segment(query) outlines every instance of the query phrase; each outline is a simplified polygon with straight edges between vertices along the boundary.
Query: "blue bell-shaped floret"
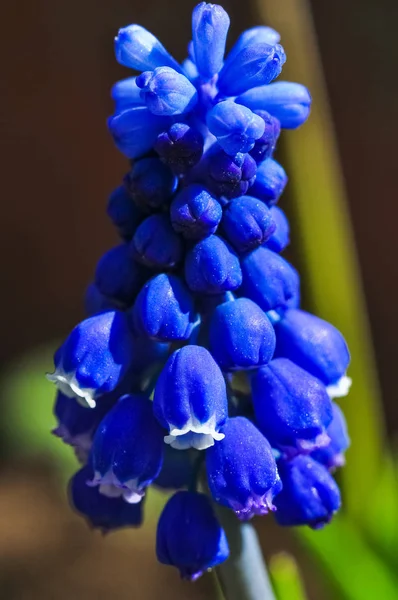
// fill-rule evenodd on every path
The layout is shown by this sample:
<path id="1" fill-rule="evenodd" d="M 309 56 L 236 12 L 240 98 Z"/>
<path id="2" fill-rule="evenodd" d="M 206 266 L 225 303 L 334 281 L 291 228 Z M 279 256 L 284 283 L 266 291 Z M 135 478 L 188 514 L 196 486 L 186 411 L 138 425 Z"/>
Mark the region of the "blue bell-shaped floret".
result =
<path id="1" fill-rule="evenodd" d="M 256 140 L 254 147 L 250 151 L 250 155 L 253 157 L 257 164 L 261 163 L 272 156 L 275 150 L 277 141 L 279 137 L 281 128 L 279 120 L 271 115 L 267 112 L 262 110 L 256 110 L 255 113 L 263 119 L 265 127 L 262 136 Z"/>
<path id="2" fill-rule="evenodd" d="M 282 460 L 278 462 L 278 468 L 282 481 L 283 487 L 281 492 L 274 501 L 277 509 L 275 514 L 277 522 L 284 526 L 290 526 L 307 525 L 314 529 L 319 529 L 329 522 L 341 506 L 341 498 L 338 486 L 326 468 L 308 456 L 298 456 L 292 460 L 288 461 Z"/>
<path id="3" fill-rule="evenodd" d="M 198 94 L 196 89 L 190 81 L 181 73 L 169 67 L 159 67 L 152 71 L 147 71 L 138 76 L 136 80 L 136 84 L 141 90 L 141 98 L 153 115 L 164 116 L 171 116 L 180 115 L 191 111 L 197 103 L 198 99 Z"/>
<path id="4" fill-rule="evenodd" d="M 209 487 L 213 498 L 219 503 L 232 509 L 240 519 L 246 520 L 255 515 L 267 514 L 269 510 L 274 510 L 273 499 L 280 491 L 282 487 L 272 449 L 269 443 L 256 427 L 247 419 L 243 417 L 235 417 L 227 420 L 222 430 L 226 438 L 206 451 L 206 464 Z"/>
<path id="5" fill-rule="evenodd" d="M 170 167 L 175 174 L 184 174 L 197 164 L 202 157 L 204 142 L 203 136 L 196 127 L 180 122 L 172 124 L 170 128 L 160 133 L 156 141 L 154 148 L 163 162 Z"/>
<path id="6" fill-rule="evenodd" d="M 131 254 L 135 260 L 150 268 L 158 270 L 166 270 L 176 268 L 183 258 L 183 242 L 181 238 L 174 230 L 167 215 L 163 214 L 156 214 L 148 217 L 140 224 L 135 233 L 131 242 L 130 247 Z"/>
<path id="7" fill-rule="evenodd" d="M 248 46 L 259 43 L 265 43 L 273 46 L 280 41 L 280 37 L 279 33 L 270 27 L 262 26 L 255 26 L 243 32 L 233 46 L 228 55 L 228 63 L 235 59 L 239 52 Z"/>
<path id="8" fill-rule="evenodd" d="M 136 24 L 132 24 L 128 26 L 120 29 L 115 39 L 115 53 L 117 61 L 121 64 L 132 69 L 141 71 L 150 70 L 163 66 L 168 66 L 178 71 L 182 71 L 180 67 L 156 37 L 142 26 Z"/>
<path id="9" fill-rule="evenodd" d="M 319 462 L 331 470 L 344 466 L 345 462 L 345 458 L 344 454 L 350 444 L 346 421 L 343 413 L 340 407 L 337 404 L 333 403 L 333 419 L 327 429 L 327 434 L 331 440 L 328 445 L 315 451 L 310 455 L 318 462 Z"/>
<path id="10" fill-rule="evenodd" d="M 248 153 L 239 153 L 234 156 L 230 156 L 216 143 L 211 147 L 202 160 L 199 166 L 203 165 L 203 173 L 200 174 L 199 180 L 204 182 L 207 188 L 216 196 L 224 196 L 230 199 L 246 194 L 247 190 L 252 186 L 255 180 L 257 168 L 255 160 Z"/>
<path id="11" fill-rule="evenodd" d="M 278 201 L 286 186 L 288 179 L 285 171 L 281 165 L 272 158 L 268 158 L 258 166 L 255 182 L 250 189 L 249 194 L 258 198 L 270 206 L 274 204 Z"/>
<path id="12" fill-rule="evenodd" d="M 146 106 L 141 106 L 137 105 L 116 113 L 108 119 L 108 128 L 113 137 L 116 146 L 128 159 L 135 159 L 140 157 L 150 151 L 154 144 L 159 133 L 170 126 L 170 118 L 156 115 L 150 112 Z"/>
<path id="13" fill-rule="evenodd" d="M 265 128 L 265 122 L 261 117 L 242 105 L 237 104 L 232 100 L 226 100 L 216 104 L 207 114 L 206 121 L 210 132 L 216 137 L 219 144 L 228 155 L 234 156 L 238 153 L 246 153 L 253 149 L 256 141 L 263 135 Z"/>
<path id="14" fill-rule="evenodd" d="M 123 306 L 128 306 L 132 304 L 136 296 L 149 275 L 143 268 L 132 259 L 129 246 L 128 244 L 124 243 L 113 248 L 104 254 L 98 263 L 95 275 L 95 282 L 98 289 L 104 296 L 115 300 Z"/>
<path id="15" fill-rule="evenodd" d="M 201 450 L 206 449 L 225 436 L 219 432 L 227 417 L 228 405 L 225 382 L 219 367 L 210 354 L 203 346 L 187 345 L 173 353 L 169 358 L 160 375 L 155 388 L 154 401 L 154 411 L 157 418 L 163 427 L 169 430 L 169 435 L 165 437 L 165 442 L 177 449 L 185 449 L 191 447 Z"/>
<path id="16" fill-rule="evenodd" d="M 182 578 L 194 581 L 205 572 L 225 561 L 229 555 L 228 543 L 225 534 L 216 517 L 210 501 L 207 495 L 185 491 L 181 491 L 173 495 L 167 503 L 160 517 L 157 528 L 156 549 L 157 558 L 163 564 L 174 566 L 179 570 Z"/>
<path id="17" fill-rule="evenodd" d="M 222 209 L 220 204 L 202 185 L 192 184 L 182 189 L 175 197 L 172 202 L 170 210 L 170 214 L 172 225 L 175 231 L 182 234 L 186 239 L 201 239 L 215 233 L 222 216 Z"/>
<path id="18" fill-rule="evenodd" d="M 216 4 L 209 4 L 205 2 L 200 2 L 194 9 L 192 15 L 192 28 L 193 50 L 195 60 L 195 64 L 201 77 L 205 80 L 209 80 L 221 70 L 223 63 L 226 40 L 230 22 L 229 16 L 223 8 Z"/>
<path id="19" fill-rule="evenodd" d="M 111 96 L 115 104 L 115 111 L 120 112 L 137 105 L 143 105 L 144 103 L 140 94 L 141 90 L 136 83 L 136 77 L 130 77 L 116 82 L 112 87 L 111 92 Z"/>
<path id="20" fill-rule="evenodd" d="M 128 307 L 126 305 L 112 298 L 109 298 L 102 294 L 95 283 L 91 283 L 86 290 L 84 298 L 84 308 L 86 316 L 90 317 L 102 312 L 112 310 L 110 311 L 119 310 L 124 310 Z"/>
<path id="21" fill-rule="evenodd" d="M 241 298 L 234 301 L 223 303 L 216 308 L 211 319 L 209 335 L 210 343 L 210 351 L 218 364 L 223 371 L 231 371 L 257 368 L 268 363 L 273 356 L 275 345 L 275 336 L 274 329 L 266 315 L 254 302 L 246 298 Z"/>
<path id="22" fill-rule="evenodd" d="M 251 381 L 253 401 L 257 424 L 260 430 L 267 438 L 272 446 L 289 455 L 297 453 L 309 453 L 319 447 L 326 446 L 330 441 L 326 431 L 332 420 L 332 404 L 327 393 L 326 387 L 317 379 L 287 359 L 279 358 L 274 360 L 254 373 Z"/>
<path id="23" fill-rule="evenodd" d="M 125 178 L 125 184 L 129 194 L 136 204 L 143 210 L 147 212 L 159 210 L 167 204 L 175 191 L 177 187 L 178 181 L 176 177 L 168 166 L 162 163 L 160 159 L 156 158 L 145 158 L 135 162 L 131 170 Z"/>
<path id="24" fill-rule="evenodd" d="M 276 227 L 273 233 L 266 243 L 266 247 L 274 252 L 278 253 L 283 251 L 287 247 L 290 242 L 290 228 L 289 223 L 283 211 L 277 206 L 271 206 L 270 211 L 271 215 Z"/>
<path id="25" fill-rule="evenodd" d="M 121 237 L 127 240 L 131 239 L 136 229 L 143 219 L 145 215 L 136 204 L 128 193 L 124 185 L 116 189 L 111 195 L 108 202 L 107 213 L 112 222 L 118 230 Z"/>
<path id="26" fill-rule="evenodd" d="M 224 208 L 221 226 L 221 233 L 240 255 L 253 250 L 267 241 L 273 233 L 275 229 L 275 224 L 271 212 L 263 202 L 249 196 L 242 196 L 231 201 Z"/>

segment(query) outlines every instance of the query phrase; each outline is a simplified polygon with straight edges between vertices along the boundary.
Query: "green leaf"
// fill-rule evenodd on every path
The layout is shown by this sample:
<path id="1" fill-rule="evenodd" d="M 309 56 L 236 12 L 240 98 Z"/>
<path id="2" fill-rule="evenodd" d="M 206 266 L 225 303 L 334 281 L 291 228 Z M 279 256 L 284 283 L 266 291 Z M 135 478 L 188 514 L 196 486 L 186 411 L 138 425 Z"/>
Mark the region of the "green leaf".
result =
<path id="1" fill-rule="evenodd" d="M 284 553 L 280 553 L 273 556 L 269 564 L 269 570 L 276 595 L 278 600 L 306 600 L 307 597 L 303 585 L 300 575 L 298 566 L 294 558 L 290 554 Z"/>

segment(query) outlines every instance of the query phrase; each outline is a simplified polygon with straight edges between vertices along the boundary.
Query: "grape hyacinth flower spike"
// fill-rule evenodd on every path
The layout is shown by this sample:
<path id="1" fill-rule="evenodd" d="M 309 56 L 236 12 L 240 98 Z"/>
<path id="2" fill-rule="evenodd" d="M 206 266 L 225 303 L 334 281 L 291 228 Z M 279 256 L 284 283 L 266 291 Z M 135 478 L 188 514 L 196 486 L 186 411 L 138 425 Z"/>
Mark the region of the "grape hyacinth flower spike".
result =
<path id="1" fill-rule="evenodd" d="M 54 356 L 55 371 L 47 377 L 57 385 L 55 435 L 73 447 L 82 465 L 69 484 L 70 504 L 93 526 L 105 531 L 142 524 L 143 498 L 148 485 L 175 491 L 159 518 L 156 547 L 159 562 L 177 567 L 183 578 L 193 580 L 229 558 L 228 528 L 222 515 L 231 514 L 234 523 L 273 511 L 279 524 L 319 527 L 330 521 L 340 505 L 340 492 L 330 472 L 342 465 L 349 440 L 343 412 L 331 399 L 345 395 L 349 387 L 349 351 L 341 333 L 330 324 L 300 308 L 300 274 L 281 254 L 290 241 L 289 219 L 277 205 L 288 181 L 284 167 L 274 158 L 279 136 L 302 125 L 310 115 L 311 97 L 304 85 L 279 80 L 286 57 L 278 32 L 269 27 L 255 27 L 243 32 L 227 55 L 225 49 L 230 20 L 222 6 L 200 2 L 193 11 L 188 58 L 180 65 L 153 34 L 136 23 L 120 29 L 115 39 L 116 60 L 133 72 L 111 88 L 115 109 L 107 124 L 116 146 L 129 161 L 125 177 L 110 196 L 106 211 L 120 238 L 120 244 L 105 250 L 96 267 L 85 297 L 86 318 L 74 328 Z M 252 391 L 241 393 L 238 382 L 243 376 Z M 264 567 L 254 559 L 253 571 Z"/>

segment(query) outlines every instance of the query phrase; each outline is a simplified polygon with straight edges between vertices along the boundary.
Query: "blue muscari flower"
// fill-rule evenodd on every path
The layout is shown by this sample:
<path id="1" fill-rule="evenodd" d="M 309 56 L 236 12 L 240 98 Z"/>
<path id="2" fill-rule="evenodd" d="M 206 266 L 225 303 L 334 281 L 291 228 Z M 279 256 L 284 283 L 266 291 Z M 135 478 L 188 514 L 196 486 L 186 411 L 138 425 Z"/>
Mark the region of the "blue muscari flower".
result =
<path id="1" fill-rule="evenodd" d="M 254 372 L 251 379 L 252 395 L 257 424 L 260 430 L 274 447 L 290 456 L 298 453 L 308 453 L 320 447 L 326 446 L 330 441 L 326 431 L 332 420 L 332 405 L 325 386 L 317 379 L 287 359 L 279 358 L 273 360 L 267 365 Z"/>
<path id="2" fill-rule="evenodd" d="M 251 251 L 266 242 L 275 231 L 275 224 L 271 212 L 264 203 L 255 198 L 248 196 L 244 196 L 234 199 L 226 205 L 223 212 L 223 216 L 221 224 L 221 233 L 225 238 L 233 247 L 238 254 L 243 254 Z"/>
<path id="3" fill-rule="evenodd" d="M 97 398 L 105 393 L 113 391 L 120 382 L 133 362 L 134 356 L 134 340 L 128 326 L 128 321 L 126 315 L 119 311 L 108 311 L 89 318 L 77 325 L 63 344 L 54 355 L 55 372 L 47 375 L 48 379 L 56 384 L 61 392 L 71 398 L 76 397 L 90 407 L 95 407 Z"/>
<path id="4" fill-rule="evenodd" d="M 136 77 L 130 77 L 125 79 L 121 80 L 114 84 L 111 90 L 111 96 L 115 104 L 115 109 L 117 112 L 122 111 L 136 105 L 144 105 L 140 94 L 141 90 L 136 83 Z"/>
<path id="5" fill-rule="evenodd" d="M 240 519 L 246 520 L 255 515 L 263 515 L 274 510 L 273 499 L 280 491 L 282 487 L 272 449 L 268 441 L 250 421 L 243 417 L 235 417 L 227 420 L 221 431 L 226 435 L 223 440 L 206 451 L 206 463 L 209 488 L 214 499 L 219 503 L 232 509 Z"/>
<path id="6" fill-rule="evenodd" d="M 244 48 L 235 56 L 233 56 L 231 60 L 228 56 L 220 73 L 217 84 L 221 94 L 228 96 L 236 96 L 254 87 L 268 84 L 279 75 L 286 60 L 286 56 L 283 48 L 280 44 L 272 45 L 262 42 L 248 45 Z"/>
<path id="7" fill-rule="evenodd" d="M 274 325 L 277 337 L 276 356 L 288 358 L 301 367 L 319 379 L 327 386 L 331 384 L 337 384 L 346 373 L 350 361 L 350 357 L 347 345 L 342 335 L 334 326 L 320 318 L 298 309 L 292 309 L 285 312 L 281 320 Z"/>
<path id="8" fill-rule="evenodd" d="M 280 42 L 280 34 L 270 27 L 262 26 L 255 26 L 245 31 L 241 34 L 229 53 L 228 56 L 228 61 L 232 61 L 240 52 L 242 50 L 248 46 L 259 43 L 265 43 L 272 46 Z"/>
<path id="9" fill-rule="evenodd" d="M 185 264 L 185 278 L 189 288 L 194 292 L 206 294 L 219 294 L 228 291 L 234 290 L 240 286 L 242 282 L 242 273 L 237 255 L 233 251 L 222 239 L 215 235 L 211 235 L 195 244 L 187 253 Z"/>
<path id="10" fill-rule="evenodd" d="M 179 569 L 182 578 L 194 581 L 206 571 L 225 561 L 229 555 L 229 550 L 226 536 L 215 515 L 209 498 L 203 494 L 185 491 L 180 491 L 171 497 L 163 510 L 158 523 L 156 542 L 156 552 L 158 560 L 164 564 L 174 566 Z"/>
<path id="11" fill-rule="evenodd" d="M 70 481 L 69 486 L 69 497 L 72 507 L 85 518 L 91 527 L 100 529 L 104 533 L 125 527 L 137 527 L 141 525 L 143 520 L 143 501 L 135 504 L 128 503 L 121 497 L 108 497 L 100 493 L 97 487 L 92 487 L 86 484 L 93 478 L 93 473 L 91 468 L 88 464 L 75 474 Z"/>
<path id="12" fill-rule="evenodd" d="M 171 168 L 177 175 L 185 173 L 199 162 L 203 153 L 204 140 L 203 136 L 197 128 L 182 122 L 172 123 L 170 128 L 159 134 L 154 147 L 161 160 Z"/>
<path id="13" fill-rule="evenodd" d="M 163 427 L 169 430 L 169 434 L 165 438 L 165 442 L 177 449 L 186 449 L 192 447 L 202 451 L 225 437 L 219 430 L 227 418 L 227 400 L 226 385 L 221 370 L 209 352 L 204 347 L 193 345 L 187 345 L 173 353 L 169 358 L 156 383 L 154 398 L 154 411 L 155 415 Z"/>
<path id="14" fill-rule="evenodd" d="M 116 146 L 127 158 L 132 159 L 138 158 L 150 151 L 158 135 L 169 123 L 169 118 L 166 117 L 153 115 L 146 106 L 133 106 L 115 114 L 108 119 L 108 128 L 113 137 Z"/>
<path id="15" fill-rule="evenodd" d="M 277 206 L 272 206 L 270 209 L 271 216 L 275 224 L 275 230 L 267 241 L 266 244 L 267 248 L 277 253 L 282 252 L 287 246 L 290 242 L 290 228 L 289 223 L 286 216 L 282 210 Z"/>
<path id="16" fill-rule="evenodd" d="M 344 454 L 350 444 L 346 421 L 343 413 L 341 409 L 336 403 L 332 403 L 333 407 L 333 419 L 327 429 L 327 435 L 329 436 L 330 440 L 329 444 L 311 453 L 312 458 L 319 462 L 331 470 L 344 466 L 345 462 L 345 458 Z"/>
<path id="17" fill-rule="evenodd" d="M 307 119 L 310 113 L 311 103 L 311 97 L 307 88 L 299 83 L 287 82 L 282 81 L 267 85 L 256 87 L 247 91 L 238 97 L 236 101 L 254 110 L 262 109 L 267 111 L 277 118 L 280 122 L 283 128 L 294 129 L 302 125 Z"/>
<path id="18" fill-rule="evenodd" d="M 340 491 L 335 481 L 326 468 L 308 456 L 298 456 L 290 461 L 282 460 L 278 462 L 278 468 L 282 481 L 283 487 L 281 493 L 276 497 L 275 502 L 277 510 L 275 514 L 277 520 L 280 525 L 289 526 L 307 525 L 314 529 L 318 529 L 329 523 L 335 513 L 339 510 L 341 503 Z"/>
<path id="19" fill-rule="evenodd" d="M 224 196 L 227 198 L 234 198 L 246 194 L 247 190 L 253 185 L 256 177 L 257 166 L 254 159 L 248 153 L 238 153 L 233 157 L 228 155 L 218 144 L 214 144 L 202 161 L 205 173 L 201 175 L 209 190 L 217 196 Z"/>
<path id="20" fill-rule="evenodd" d="M 266 315 L 256 304 L 247 298 L 240 298 L 236 300 L 223 303 L 216 308 L 210 321 L 209 340 L 209 350 L 223 371 L 245 370 L 259 367 L 268 363 L 272 358 L 275 347 L 275 335 L 273 327 Z"/>
<path id="21" fill-rule="evenodd" d="M 192 26 L 193 50 L 196 66 L 200 75 L 205 80 L 209 80 L 222 69 L 225 49 L 226 39 L 230 23 L 229 16 L 222 7 L 218 5 L 202 2 L 194 8 L 192 15 Z"/>
<path id="22" fill-rule="evenodd" d="M 186 239 L 200 239 L 215 233 L 222 216 L 222 209 L 220 203 L 202 186 L 195 183 L 184 188 L 174 197 L 170 210 L 170 216 L 172 225 L 175 231 L 182 234 Z"/>
<path id="23" fill-rule="evenodd" d="M 90 317 L 102 312 L 112 310 L 124 310 L 128 307 L 113 298 L 109 298 L 102 294 L 95 283 L 90 283 L 86 290 L 84 298 L 84 306 L 85 314 Z"/>
<path id="24" fill-rule="evenodd" d="M 152 402 L 143 395 L 130 395 L 123 396 L 104 418 L 100 424 L 94 436 L 90 457 L 90 463 L 93 468 L 94 476 L 89 485 L 94 486 L 99 486 L 100 493 L 112 498 L 122 496 L 126 501 L 133 504 L 139 502 L 145 493 L 145 488 L 159 475 L 163 460 L 163 430 L 153 415 Z"/>
<path id="25" fill-rule="evenodd" d="M 144 214 L 133 200 L 129 194 L 125 186 L 123 185 L 114 190 L 109 199 L 107 207 L 107 213 L 112 222 L 117 229 L 121 237 L 127 240 L 131 239 L 137 227 L 146 215 Z"/>
<path id="26" fill-rule="evenodd" d="M 116 58 L 120 64 L 133 69 L 141 71 L 152 70 L 158 67 L 167 66 L 172 68 L 180 72 L 181 68 L 155 36 L 141 26 L 136 24 L 132 24 L 128 26 L 120 29 L 115 39 L 115 52 Z"/>
<path id="27" fill-rule="evenodd" d="M 162 163 L 159 158 L 144 158 L 134 163 L 132 168 L 125 178 L 125 186 L 134 202 L 145 211 L 157 210 L 163 207 L 171 198 L 177 187 L 177 179 L 168 166 Z"/>
<path id="28" fill-rule="evenodd" d="M 241 258 L 241 266 L 243 278 L 239 294 L 249 298 L 255 302 L 266 312 L 272 310 L 297 306 L 300 292 L 299 287 L 299 277 L 295 269 L 286 261 L 281 256 L 262 246 Z"/>
<path id="29" fill-rule="evenodd" d="M 174 230 L 167 215 L 165 214 L 156 214 L 148 217 L 139 225 L 134 235 L 130 245 L 131 254 L 135 260 L 148 267 L 159 270 L 176 268 L 183 258 L 183 243 L 182 239 Z"/>
<path id="30" fill-rule="evenodd" d="M 133 327 L 139 333 L 156 340 L 165 341 L 188 340 L 198 320 L 194 307 L 194 303 L 191 294 L 182 280 L 175 275 L 159 274 L 150 280 L 142 289 L 138 295 L 130 314 Z"/>
<path id="31" fill-rule="evenodd" d="M 194 471 L 195 451 L 188 451 L 182 452 L 173 448 L 172 446 L 166 444 L 164 448 L 164 459 L 162 468 L 159 475 L 154 482 L 156 486 L 166 490 L 175 490 L 188 487 L 194 480 Z"/>
<path id="32" fill-rule="evenodd" d="M 113 248 L 104 254 L 98 263 L 95 274 L 95 283 L 100 293 L 109 298 L 113 299 L 121 305 L 126 306 L 131 305 L 143 284 L 148 277 L 148 275 L 143 268 L 132 259 L 130 249 L 128 244 L 124 243 Z"/>
<path id="33" fill-rule="evenodd" d="M 284 190 L 287 183 L 287 176 L 284 169 L 278 162 L 271 158 L 269 158 L 259 165 L 257 171 L 256 178 L 250 190 L 250 194 L 255 196 L 269 205 L 275 204 L 279 199 Z"/>
<path id="34" fill-rule="evenodd" d="M 180 115 L 191 111 L 197 103 L 198 99 L 198 94 L 196 89 L 192 83 L 182 74 L 169 67 L 159 67 L 152 71 L 146 71 L 136 78 L 136 84 L 141 90 L 141 98 L 153 115 L 166 116 Z"/>
<path id="35" fill-rule="evenodd" d="M 271 157 L 275 150 L 277 141 L 280 134 L 280 123 L 278 119 L 272 116 L 268 112 L 261 110 L 255 110 L 255 114 L 261 117 L 264 122 L 264 131 L 261 137 L 256 140 L 254 147 L 250 150 L 250 154 L 258 164 Z"/>
<path id="36" fill-rule="evenodd" d="M 253 149 L 256 141 L 263 135 L 265 127 L 264 120 L 258 115 L 231 100 L 226 100 L 216 104 L 207 114 L 206 122 L 210 132 L 216 137 L 219 144 L 228 155 L 234 156 L 238 153 L 246 153 Z"/>

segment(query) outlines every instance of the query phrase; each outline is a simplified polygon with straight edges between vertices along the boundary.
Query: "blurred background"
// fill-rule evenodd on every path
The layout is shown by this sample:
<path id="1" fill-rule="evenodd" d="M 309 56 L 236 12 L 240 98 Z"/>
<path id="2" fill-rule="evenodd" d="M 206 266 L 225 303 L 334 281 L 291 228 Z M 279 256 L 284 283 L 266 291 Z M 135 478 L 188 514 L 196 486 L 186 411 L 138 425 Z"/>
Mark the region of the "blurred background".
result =
<path id="1" fill-rule="evenodd" d="M 127 169 L 126 161 L 114 148 L 104 122 L 112 110 L 109 93 L 112 83 L 128 74 L 113 58 L 113 38 L 119 27 L 136 21 L 151 30 L 180 61 L 185 57 L 194 0 L 116 0 L 102 3 L 91 0 L 18 0 L 4 6 L 2 88 L 2 234 L 0 238 L 2 341 L 0 348 L 1 371 L 0 584 L 5 598 L 19 600 L 134 598 L 216 598 L 212 575 L 191 586 L 179 581 L 176 573 L 157 564 L 154 555 L 154 526 L 161 499 L 154 493 L 143 530 L 117 533 L 104 538 L 93 532 L 66 507 L 65 484 L 74 467 L 72 452 L 47 432 L 54 426 L 51 410 L 53 390 L 42 374 L 51 368 L 51 352 L 62 337 L 83 317 L 82 296 L 102 252 L 116 243 L 116 235 L 105 213 L 107 198 Z M 353 356 L 354 392 L 344 401 L 353 440 L 342 482 L 347 507 L 341 518 L 323 532 L 290 534 L 274 527 L 269 518 L 257 523 L 280 600 L 398 599 L 398 494 L 394 448 L 398 425 L 396 370 L 398 327 L 398 234 L 398 185 L 396 159 L 398 80 L 396 76 L 398 5 L 395 0 L 312 0 L 225 0 L 222 4 L 231 16 L 230 44 L 243 29 L 263 22 L 281 31 L 288 58 L 286 77 L 307 84 L 314 96 L 314 113 L 302 130 L 283 134 L 279 156 L 291 178 L 282 203 L 293 223 L 293 241 L 289 256 L 303 273 L 304 305 L 337 325 L 347 337 Z M 297 578 L 298 569 L 306 591 Z"/>

